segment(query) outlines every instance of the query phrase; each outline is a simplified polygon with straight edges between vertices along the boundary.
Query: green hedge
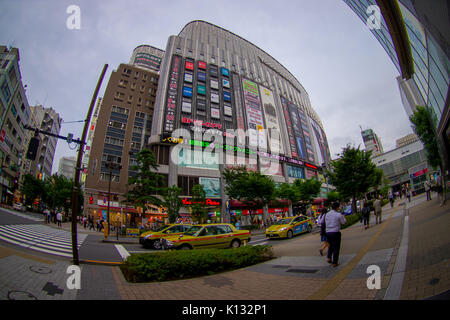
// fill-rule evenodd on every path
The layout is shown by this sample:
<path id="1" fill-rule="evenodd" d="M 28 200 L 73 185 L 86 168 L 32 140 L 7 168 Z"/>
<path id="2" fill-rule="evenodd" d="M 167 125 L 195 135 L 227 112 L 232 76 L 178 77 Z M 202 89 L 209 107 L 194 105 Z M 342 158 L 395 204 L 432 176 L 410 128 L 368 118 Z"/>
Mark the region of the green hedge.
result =
<path id="1" fill-rule="evenodd" d="M 346 223 L 341 229 L 344 229 L 352 225 L 361 220 L 361 214 L 359 213 L 355 213 L 357 214 L 346 215 L 345 218 L 347 222 Z"/>
<path id="2" fill-rule="evenodd" d="M 127 258 L 124 264 L 120 266 L 122 272 L 127 281 L 136 283 L 173 280 L 190 278 L 198 276 L 210 275 L 217 273 L 241 268 L 263 262 L 273 258 L 272 247 L 267 245 L 263 246 L 248 246 L 237 248 L 221 249 L 183 250 L 173 250 L 142 254 L 133 254 Z"/>

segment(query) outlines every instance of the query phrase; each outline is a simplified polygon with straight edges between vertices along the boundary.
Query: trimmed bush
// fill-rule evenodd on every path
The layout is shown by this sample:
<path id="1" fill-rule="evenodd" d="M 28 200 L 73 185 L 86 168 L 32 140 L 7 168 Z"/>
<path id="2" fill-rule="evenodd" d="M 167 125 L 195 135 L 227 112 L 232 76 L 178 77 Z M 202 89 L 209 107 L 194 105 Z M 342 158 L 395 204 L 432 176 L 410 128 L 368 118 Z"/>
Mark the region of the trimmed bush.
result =
<path id="1" fill-rule="evenodd" d="M 213 274 L 226 271 L 242 268 L 269 260 L 273 258 L 272 247 L 267 245 L 263 246 L 244 246 L 239 248 L 221 249 L 183 250 L 173 250 L 142 254 L 131 254 L 120 268 L 127 281 L 136 283 L 143 282 L 151 282 L 183 279 Z"/>
<path id="2" fill-rule="evenodd" d="M 346 223 L 341 229 L 344 229 L 352 225 L 361 220 L 361 214 L 359 213 L 355 213 L 357 214 L 346 215 L 345 218 L 347 222 Z"/>

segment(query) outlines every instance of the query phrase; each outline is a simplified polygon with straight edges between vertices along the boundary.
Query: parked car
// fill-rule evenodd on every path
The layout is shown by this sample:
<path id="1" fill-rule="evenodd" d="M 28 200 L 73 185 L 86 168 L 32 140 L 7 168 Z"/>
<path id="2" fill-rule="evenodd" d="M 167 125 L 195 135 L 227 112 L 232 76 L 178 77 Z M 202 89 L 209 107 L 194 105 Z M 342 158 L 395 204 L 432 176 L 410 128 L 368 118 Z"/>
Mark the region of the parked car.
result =
<path id="1" fill-rule="evenodd" d="M 161 244 L 164 249 L 195 249 L 218 248 L 227 248 L 231 247 L 236 248 L 241 246 L 245 241 L 249 242 L 251 238 L 251 234 L 249 230 L 237 230 L 232 224 L 222 223 L 216 223 L 214 224 L 201 224 L 192 226 L 189 230 L 182 234 L 165 237 L 161 238 Z"/>
<path id="2" fill-rule="evenodd" d="M 18 211 L 25 212 L 25 208 L 26 209 L 24 205 L 21 203 L 14 203 L 13 205 L 13 209 Z"/>
<path id="3" fill-rule="evenodd" d="M 311 232 L 313 228 L 313 223 L 312 219 L 302 215 L 297 216 L 285 218 L 278 221 L 271 226 L 266 230 L 266 237 L 270 239 L 277 238 L 289 238 L 289 239 L 298 234 L 306 232 Z"/>
<path id="4" fill-rule="evenodd" d="M 144 247 L 148 248 L 161 249 L 160 244 L 160 239 L 165 236 L 172 235 L 179 235 L 187 231 L 192 225 L 188 224 L 168 224 L 170 225 L 165 225 L 159 228 L 155 231 L 149 231 L 141 234 L 139 238 L 139 243 L 143 245 Z"/>

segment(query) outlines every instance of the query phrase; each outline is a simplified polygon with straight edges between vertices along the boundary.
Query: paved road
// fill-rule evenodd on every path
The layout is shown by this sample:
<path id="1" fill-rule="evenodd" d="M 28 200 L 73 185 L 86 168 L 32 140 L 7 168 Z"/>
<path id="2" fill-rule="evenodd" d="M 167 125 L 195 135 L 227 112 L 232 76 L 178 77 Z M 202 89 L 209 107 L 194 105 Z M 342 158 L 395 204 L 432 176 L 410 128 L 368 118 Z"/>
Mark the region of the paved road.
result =
<path id="1" fill-rule="evenodd" d="M 375 225 L 373 219 L 371 227 L 367 231 L 358 223 L 344 230 L 339 268 L 332 268 L 319 254 L 320 234 L 305 234 L 289 240 L 271 241 L 276 259 L 251 267 L 206 277 L 158 283 L 136 284 L 127 283 L 116 266 L 80 264 L 82 273 L 81 290 L 68 289 L 66 281 L 68 277 L 67 268 L 71 263 L 69 259 L 28 249 L 0 240 L 0 299 L 76 299 L 80 300 L 99 299 L 133 299 L 200 300 L 269 300 L 343 300 L 392 300 L 403 299 L 408 300 L 449 298 L 450 280 L 450 234 L 447 229 L 450 224 L 449 205 L 440 207 L 436 198 L 429 202 L 422 196 L 417 196 L 410 204 L 398 200 L 394 209 L 384 207 L 383 223 Z M 83 229 L 79 232 L 87 235 L 80 247 L 80 258 L 94 260 L 101 256 L 107 261 L 122 261 L 118 244 L 129 253 L 143 249 L 137 244 L 103 243 L 101 233 L 90 232 Z M 369 266 L 377 266 L 381 274 L 380 288 L 371 289 L 367 287 Z M 8 214 L 9 223 L 23 224 L 22 217 Z M 36 221 L 29 220 L 29 225 L 35 225 Z M 260 237 L 254 236 L 252 241 L 258 241 Z"/>

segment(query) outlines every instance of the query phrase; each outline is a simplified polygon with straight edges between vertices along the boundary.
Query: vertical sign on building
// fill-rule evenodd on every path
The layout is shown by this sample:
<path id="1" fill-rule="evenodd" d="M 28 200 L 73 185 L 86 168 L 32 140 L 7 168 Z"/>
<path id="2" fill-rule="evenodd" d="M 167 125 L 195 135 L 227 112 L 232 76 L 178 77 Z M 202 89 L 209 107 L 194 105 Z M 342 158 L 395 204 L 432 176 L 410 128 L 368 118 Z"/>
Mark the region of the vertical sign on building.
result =
<path id="1" fill-rule="evenodd" d="M 258 85 L 252 81 L 245 79 L 242 80 L 243 85 L 243 89 L 244 103 L 246 107 L 247 122 L 247 126 L 249 137 L 249 147 L 255 147 L 259 146 L 264 149 L 267 149 L 267 141 L 264 130 L 264 123 L 260 100 L 259 95 Z"/>
<path id="2" fill-rule="evenodd" d="M 326 151 L 325 147 L 324 140 L 321 134 L 321 129 L 317 123 L 314 120 L 310 119 L 311 126 L 313 130 L 315 139 L 315 143 L 318 157 L 318 163 L 321 164 L 325 162 L 326 156 Z"/>
<path id="3" fill-rule="evenodd" d="M 266 128 L 267 128 L 269 136 L 269 144 L 271 152 L 278 154 L 283 154 L 284 150 L 283 145 L 281 139 L 281 135 L 279 119 L 278 113 L 275 104 L 273 92 L 264 87 L 260 85 L 261 93 L 261 100 L 263 108 L 265 119 Z"/>
<path id="4" fill-rule="evenodd" d="M 236 118 L 236 129 L 239 130 L 238 139 L 238 144 L 241 145 L 245 144 L 245 125 L 243 112 L 243 108 L 241 100 L 240 90 L 240 86 L 235 84 L 240 83 L 240 79 L 238 75 L 236 74 L 232 74 L 234 86 L 233 87 L 235 100 Z"/>
<path id="5" fill-rule="evenodd" d="M 299 158 L 299 156 L 296 145 L 296 142 L 293 129 L 288 107 L 288 102 L 285 98 L 281 97 L 281 102 L 283 109 L 284 114 L 287 128 L 288 135 L 290 148 L 292 157 L 297 158 Z"/>
<path id="6" fill-rule="evenodd" d="M 303 109 L 301 108 L 297 108 L 300 119 L 302 126 L 303 133 L 305 140 L 306 149 L 307 153 L 307 160 L 313 162 L 315 161 L 314 154 L 312 147 L 311 136 L 308 127 L 307 117 Z"/>
<path id="7" fill-rule="evenodd" d="M 297 110 L 298 110 L 297 106 L 290 102 L 288 102 L 288 110 L 289 110 L 292 127 L 294 134 L 297 148 L 300 158 L 305 159 L 306 159 L 306 152 L 304 144 L 304 140 L 302 127 L 303 127 Z"/>
<path id="8" fill-rule="evenodd" d="M 178 87 L 178 79 L 180 71 L 180 65 L 181 57 L 173 54 L 172 61 L 171 70 L 169 74 L 169 81 L 167 99 L 166 108 L 166 112 L 164 118 L 164 124 L 163 129 L 164 133 L 172 133 L 174 129 L 175 118 L 176 112 L 176 106 Z"/>

